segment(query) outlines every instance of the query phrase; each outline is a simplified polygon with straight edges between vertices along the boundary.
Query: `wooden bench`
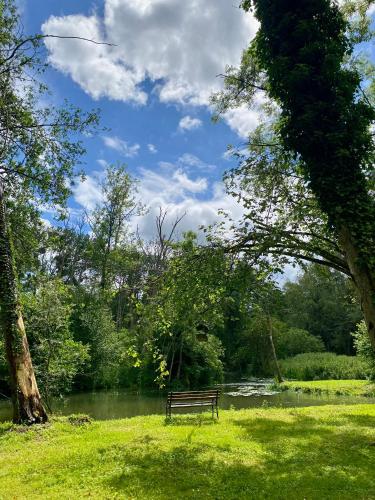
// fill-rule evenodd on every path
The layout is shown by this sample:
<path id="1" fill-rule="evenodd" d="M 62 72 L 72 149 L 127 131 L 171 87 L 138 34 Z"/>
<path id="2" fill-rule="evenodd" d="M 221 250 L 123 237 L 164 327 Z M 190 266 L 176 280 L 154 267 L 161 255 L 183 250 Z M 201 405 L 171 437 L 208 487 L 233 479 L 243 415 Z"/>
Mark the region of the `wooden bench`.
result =
<path id="1" fill-rule="evenodd" d="M 208 390 L 206 391 L 175 392 L 169 392 L 168 395 L 166 405 L 166 417 L 170 419 L 173 408 L 180 408 L 203 407 L 211 407 L 212 417 L 214 417 L 215 410 L 218 419 L 218 408 L 219 390 Z"/>

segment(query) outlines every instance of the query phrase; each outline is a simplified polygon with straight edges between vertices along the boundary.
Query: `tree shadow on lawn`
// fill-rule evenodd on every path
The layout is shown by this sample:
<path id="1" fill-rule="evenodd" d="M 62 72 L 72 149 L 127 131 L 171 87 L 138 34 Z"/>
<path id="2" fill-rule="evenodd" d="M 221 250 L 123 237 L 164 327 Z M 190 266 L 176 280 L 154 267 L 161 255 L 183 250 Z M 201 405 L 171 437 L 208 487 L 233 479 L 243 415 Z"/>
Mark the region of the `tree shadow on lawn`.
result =
<path id="1" fill-rule="evenodd" d="M 169 426 L 184 426 L 189 425 L 200 426 L 204 425 L 205 426 L 217 425 L 219 422 L 217 418 L 212 418 L 212 415 L 208 416 L 203 414 L 178 414 L 171 417 L 167 417 L 164 421 L 164 425 Z"/>
<path id="2" fill-rule="evenodd" d="M 375 416 L 365 415 L 361 415 L 343 414 L 342 417 L 344 418 L 350 423 L 356 426 L 371 428 L 374 432 L 374 441 L 375 439 Z"/>
<path id="3" fill-rule="evenodd" d="M 357 431 L 356 433 L 348 433 L 346 439 L 356 439 L 361 435 L 365 436 L 368 428 L 372 428 L 375 432 L 375 417 L 368 415 L 355 415 L 342 413 L 326 418 L 319 419 L 298 413 L 290 413 L 291 418 L 290 421 L 265 418 L 234 419 L 233 424 L 244 429 L 248 439 L 258 439 L 262 441 L 267 440 L 272 436 L 273 441 L 288 438 L 311 438 L 315 435 L 321 438 L 326 434 L 332 437 L 336 433 L 343 435 L 346 431 L 341 429 L 348 424 L 355 427 Z"/>
<path id="4" fill-rule="evenodd" d="M 300 416 L 289 422 L 263 418 L 234 421 L 235 425 L 243 428 L 244 436 L 238 438 L 237 444 L 224 446 L 213 443 L 204 444 L 192 443 L 171 447 L 169 451 L 158 449 L 156 443 L 147 448 L 134 446 L 122 448 L 118 454 L 117 469 L 106 482 L 110 489 L 127 496 L 138 498 L 203 498 L 211 499 L 312 498 L 316 499 L 329 498 L 349 499 L 358 498 L 375 498 L 375 483 L 373 477 L 375 462 L 374 448 L 365 445 L 368 438 L 359 430 L 355 435 L 347 430 L 340 430 L 339 425 L 333 431 L 312 417 Z M 219 426 L 214 434 L 221 431 Z"/>
<path id="5" fill-rule="evenodd" d="M 4 424 L 0 425 L 0 438 L 8 433 L 12 430 L 12 424 Z"/>

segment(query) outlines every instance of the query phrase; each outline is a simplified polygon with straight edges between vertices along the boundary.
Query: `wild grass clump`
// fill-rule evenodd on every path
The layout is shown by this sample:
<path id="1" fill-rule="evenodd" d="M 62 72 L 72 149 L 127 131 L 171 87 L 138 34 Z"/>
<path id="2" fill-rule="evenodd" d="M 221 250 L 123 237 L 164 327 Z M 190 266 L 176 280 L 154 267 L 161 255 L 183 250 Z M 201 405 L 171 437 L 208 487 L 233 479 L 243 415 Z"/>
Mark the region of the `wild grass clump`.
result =
<path id="1" fill-rule="evenodd" d="M 332 353 L 306 353 L 297 355 L 280 361 L 281 369 L 284 377 L 288 379 L 292 379 L 310 381 L 310 380 L 347 379 L 366 379 L 369 375 L 369 370 L 368 366 L 361 358 L 353 356 L 339 355 Z"/>
<path id="2" fill-rule="evenodd" d="M 73 414 L 67 417 L 67 421 L 72 425 L 77 426 L 82 426 L 93 423 L 92 422 L 92 418 L 89 416 L 85 414 Z"/>

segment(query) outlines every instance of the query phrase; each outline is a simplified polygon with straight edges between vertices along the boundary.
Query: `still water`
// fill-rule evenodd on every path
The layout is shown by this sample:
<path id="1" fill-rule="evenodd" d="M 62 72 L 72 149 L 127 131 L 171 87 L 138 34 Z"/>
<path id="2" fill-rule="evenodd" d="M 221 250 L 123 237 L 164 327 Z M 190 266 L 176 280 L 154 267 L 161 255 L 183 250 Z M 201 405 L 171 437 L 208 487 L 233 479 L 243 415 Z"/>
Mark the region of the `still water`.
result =
<path id="1" fill-rule="evenodd" d="M 76 413 L 82 413 L 90 415 L 95 419 L 101 420 L 122 418 L 140 415 L 164 414 L 166 395 L 161 393 L 147 393 L 137 394 L 124 391 L 110 392 L 99 392 L 81 393 L 72 395 L 63 400 L 54 401 L 53 408 L 55 413 L 65 415 Z M 292 392 L 276 392 L 267 388 L 272 381 L 262 380 L 246 382 L 232 384 L 224 384 L 217 387 L 221 390 L 220 409 L 228 409 L 232 407 L 237 409 L 268 406 L 291 407 L 331 404 L 375 403 L 375 398 L 317 395 Z M 11 416 L 11 410 L 10 403 L 5 400 L 0 400 L 0 421 L 10 420 Z"/>

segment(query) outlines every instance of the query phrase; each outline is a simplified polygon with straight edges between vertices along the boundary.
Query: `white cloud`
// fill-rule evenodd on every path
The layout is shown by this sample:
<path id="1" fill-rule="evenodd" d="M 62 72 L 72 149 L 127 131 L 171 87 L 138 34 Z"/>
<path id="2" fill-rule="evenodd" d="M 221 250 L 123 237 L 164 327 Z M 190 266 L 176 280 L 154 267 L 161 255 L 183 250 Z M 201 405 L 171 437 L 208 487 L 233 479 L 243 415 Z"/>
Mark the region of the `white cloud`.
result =
<path id="1" fill-rule="evenodd" d="M 221 209 L 229 213 L 236 220 L 240 219 L 243 213 L 243 209 L 234 198 L 226 194 L 222 183 L 216 182 L 210 186 L 207 179 L 203 177 L 192 177 L 184 169 L 179 161 L 174 165 L 169 163 L 164 165 L 159 172 L 143 168 L 140 169 L 138 199 L 149 208 L 148 214 L 132 218 L 131 225 L 134 231 L 138 228 L 141 235 L 144 239 L 149 240 L 155 236 L 155 218 L 159 212 L 160 207 L 168 210 L 168 219 L 167 226 L 173 223 L 176 218 L 186 213 L 179 227 L 180 237 L 184 231 L 193 230 L 199 233 L 199 227 L 213 224 L 221 219 L 217 212 Z M 72 188 L 74 201 L 90 212 L 98 203 L 102 202 L 103 198 L 100 185 L 104 174 L 98 171 L 86 177 L 85 181 L 79 183 Z M 200 239 L 204 238 L 201 232 Z"/>
<path id="2" fill-rule="evenodd" d="M 193 118 L 187 115 L 180 120 L 178 128 L 181 131 L 193 130 L 198 128 L 202 126 L 202 122 L 201 120 L 197 118 Z"/>
<path id="3" fill-rule="evenodd" d="M 189 153 L 184 154 L 178 158 L 178 164 L 183 166 L 186 167 L 192 167 L 197 168 L 201 170 L 207 171 L 211 171 L 215 169 L 216 167 L 215 165 L 209 164 L 201 160 L 201 159 L 194 155 Z"/>
<path id="4" fill-rule="evenodd" d="M 174 171 L 172 175 L 168 174 L 168 175 L 158 173 L 149 169 L 141 168 L 140 191 L 146 193 L 154 193 L 153 196 L 157 198 L 161 196 L 167 199 L 171 202 L 186 198 L 189 194 L 201 193 L 205 191 L 208 186 L 207 179 L 203 178 L 192 179 L 180 168 Z M 147 204 L 150 197 L 142 195 L 141 198 Z M 172 168 L 172 163 L 168 165 Z"/>
<path id="5" fill-rule="evenodd" d="M 103 169 L 107 168 L 109 165 L 109 164 L 106 160 L 102 159 L 98 159 L 97 162 Z"/>
<path id="6" fill-rule="evenodd" d="M 155 218 L 159 212 L 160 207 L 168 211 L 167 230 L 176 218 L 186 213 L 179 226 L 179 236 L 188 229 L 198 232 L 201 225 L 209 225 L 221 219 L 218 213 L 219 209 L 229 212 L 234 219 L 239 219 L 243 213 L 243 209 L 234 198 L 226 194 L 222 183 L 214 183 L 210 190 L 206 178 L 191 179 L 182 168 L 178 168 L 173 175 L 164 175 L 163 170 L 159 173 L 146 169 L 141 170 L 139 189 L 139 197 L 147 206 L 149 210 L 147 214 L 140 217 L 136 217 L 132 222 L 134 229 L 138 228 L 142 237 L 146 239 L 152 239 L 155 234 Z M 198 193 L 205 193 L 205 199 L 197 198 Z M 167 168 L 171 171 L 172 165 L 168 164 Z M 203 239 L 202 233 L 199 238 Z"/>
<path id="7" fill-rule="evenodd" d="M 40 220 L 43 226 L 47 229 L 52 227 L 52 225 L 50 221 L 48 219 L 44 218 L 40 218 Z"/>
<path id="8" fill-rule="evenodd" d="M 77 40 L 46 39 L 50 62 L 57 68 L 67 74 L 95 99 L 103 97 L 142 105 L 147 102 L 147 95 L 142 86 L 147 79 L 155 84 L 153 90 L 162 102 L 197 105 L 208 105 L 211 93 L 221 88 L 223 80 L 215 76 L 225 71 L 225 65 L 239 65 L 242 52 L 256 32 L 257 24 L 255 18 L 238 7 L 238 3 L 227 0 L 191 0 L 183 2 L 178 0 L 105 0 L 103 18 L 99 14 L 50 17 L 42 27 L 43 33 L 51 33 L 64 36 L 79 36 L 112 43 L 117 46 L 96 45 Z"/>
<path id="9" fill-rule="evenodd" d="M 177 170 L 173 175 L 173 180 L 177 181 L 178 185 L 184 190 L 193 193 L 200 193 L 206 191 L 208 186 L 207 179 L 203 178 L 199 178 L 195 180 L 189 179 L 186 173 L 181 170 Z"/>
<path id="10" fill-rule="evenodd" d="M 48 38 L 44 40 L 49 51 L 49 60 L 52 65 L 64 73 L 70 75 L 72 79 L 82 87 L 85 92 L 95 99 L 106 97 L 114 100 L 129 101 L 144 105 L 147 101 L 147 95 L 138 86 L 145 76 L 135 68 L 131 68 L 119 62 L 115 48 L 104 45 L 94 45 L 86 41 Z M 62 36 L 75 36 L 102 41 L 104 36 L 103 31 L 102 20 L 95 16 L 71 15 L 62 17 L 51 16 L 42 27 L 42 32 Z"/>
<path id="11" fill-rule="evenodd" d="M 252 131 L 256 128 L 259 123 L 260 117 L 260 112 L 254 109 L 249 109 L 245 104 L 241 106 L 228 111 L 225 113 L 224 118 L 230 127 L 242 138 L 246 139 Z"/>
<path id="12" fill-rule="evenodd" d="M 234 154 L 234 149 L 230 148 L 231 149 L 227 149 L 222 155 L 222 158 L 227 161 L 229 161 L 233 158 Z"/>
<path id="13" fill-rule="evenodd" d="M 147 146 L 150 153 L 155 154 L 158 152 L 158 151 L 154 144 L 150 143 Z"/>
<path id="14" fill-rule="evenodd" d="M 130 145 L 125 141 L 115 136 L 114 137 L 108 136 L 103 136 L 102 139 L 106 146 L 117 151 L 122 155 L 129 158 L 134 157 L 138 154 L 140 148 L 139 144 Z"/>
<path id="15" fill-rule="evenodd" d="M 73 196 L 75 201 L 84 208 L 88 210 L 92 210 L 97 203 L 101 202 L 103 198 L 99 183 L 99 179 L 93 176 L 87 176 L 83 182 L 76 183 L 78 184 L 72 188 Z"/>

